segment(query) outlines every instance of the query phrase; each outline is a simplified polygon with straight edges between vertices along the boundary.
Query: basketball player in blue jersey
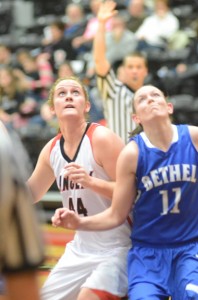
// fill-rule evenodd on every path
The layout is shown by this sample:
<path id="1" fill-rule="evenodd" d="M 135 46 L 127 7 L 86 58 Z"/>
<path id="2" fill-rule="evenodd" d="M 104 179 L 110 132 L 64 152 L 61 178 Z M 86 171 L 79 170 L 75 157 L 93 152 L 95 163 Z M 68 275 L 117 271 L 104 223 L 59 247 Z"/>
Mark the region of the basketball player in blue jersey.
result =
<path id="1" fill-rule="evenodd" d="M 49 99 L 49 103 L 53 113 L 57 116 L 60 128 L 60 133 L 46 144 L 42 150 L 35 169 L 28 181 L 28 185 L 35 201 L 39 201 L 50 187 L 55 180 L 62 197 L 63 206 L 77 212 L 82 219 L 99 213 L 110 207 L 115 180 L 116 161 L 124 145 L 120 137 L 109 129 L 96 123 L 89 123 L 85 120 L 90 108 L 90 104 L 85 87 L 77 78 L 71 77 L 57 79 L 52 88 Z M 71 242 L 67 243 L 66 250 L 48 277 L 41 291 L 42 300 L 119 300 L 127 294 L 128 285 L 127 276 L 127 255 L 131 244 L 130 237 L 131 227 L 127 219 L 122 225 L 115 229 L 103 232 L 76 231 L 74 238 Z"/>
<path id="2" fill-rule="evenodd" d="M 106 230 L 122 224 L 131 210 L 133 211 L 133 228 L 131 236 L 133 246 L 128 255 L 128 263 L 129 299 L 134 300 L 144 299 L 148 300 L 167 299 L 170 295 L 172 300 L 198 299 L 198 128 L 193 126 L 172 124 L 170 118 L 173 113 L 173 105 L 167 102 L 165 97 L 161 90 L 151 85 L 142 87 L 134 94 L 134 111 L 133 118 L 137 124 L 142 125 L 143 131 L 132 138 L 120 154 L 117 164 L 117 178 L 111 207 L 104 212 L 95 216 L 81 219 L 75 214 L 63 209 L 57 210 L 52 220 L 54 225 L 85 230 Z"/>

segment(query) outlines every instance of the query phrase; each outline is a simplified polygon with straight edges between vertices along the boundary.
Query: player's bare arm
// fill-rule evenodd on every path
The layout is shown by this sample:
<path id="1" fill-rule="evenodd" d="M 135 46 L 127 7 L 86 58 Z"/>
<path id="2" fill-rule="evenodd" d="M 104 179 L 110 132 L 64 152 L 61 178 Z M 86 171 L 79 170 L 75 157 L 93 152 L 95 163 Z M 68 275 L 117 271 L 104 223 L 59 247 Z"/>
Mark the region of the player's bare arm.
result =
<path id="1" fill-rule="evenodd" d="M 107 173 L 111 180 L 103 180 L 89 175 L 84 168 L 84 167 L 74 162 L 70 163 L 65 169 L 65 176 L 69 177 L 70 180 L 76 183 L 81 184 L 84 188 L 88 188 L 98 193 L 103 195 L 111 200 L 112 198 L 116 175 L 116 163 L 119 155 L 124 146 L 124 144 L 120 137 L 116 135 L 106 127 L 98 126 L 94 132 L 92 139 L 92 145 L 94 157 L 99 166 L 104 169 L 106 173 Z"/>
<path id="2" fill-rule="evenodd" d="M 93 51 L 95 64 L 96 72 L 97 74 L 102 76 L 106 75 L 110 67 L 110 64 L 106 58 L 106 54 L 105 56 L 106 50 L 105 38 L 106 28 L 106 22 L 118 12 L 115 10 L 116 4 L 114 1 L 106 1 L 102 3 L 101 3 L 99 11 L 97 16 L 99 21 L 98 30 L 95 36 L 93 46 Z"/>
<path id="3" fill-rule="evenodd" d="M 40 154 L 35 168 L 30 178 L 28 179 L 27 184 L 32 194 L 34 201 L 34 202 L 38 202 L 45 194 L 49 189 L 53 183 L 55 179 L 54 174 L 50 165 L 49 159 L 49 155 L 51 146 L 51 141 L 49 141 L 42 150 Z"/>
<path id="4" fill-rule="evenodd" d="M 52 218 L 52 224 L 55 226 L 60 226 L 66 228 L 77 230 L 90 230 L 90 231 L 111 229 L 122 224 L 125 221 L 131 210 L 137 194 L 136 187 L 135 189 L 136 178 L 135 174 L 136 172 L 138 152 L 137 147 L 134 142 L 130 142 L 122 151 L 118 159 L 117 166 L 117 176 L 116 185 L 114 191 L 112 203 L 111 207 L 107 209 L 103 212 L 94 216 L 84 218 L 80 218 L 77 214 L 65 208 L 59 209 L 55 212 L 55 214 Z"/>

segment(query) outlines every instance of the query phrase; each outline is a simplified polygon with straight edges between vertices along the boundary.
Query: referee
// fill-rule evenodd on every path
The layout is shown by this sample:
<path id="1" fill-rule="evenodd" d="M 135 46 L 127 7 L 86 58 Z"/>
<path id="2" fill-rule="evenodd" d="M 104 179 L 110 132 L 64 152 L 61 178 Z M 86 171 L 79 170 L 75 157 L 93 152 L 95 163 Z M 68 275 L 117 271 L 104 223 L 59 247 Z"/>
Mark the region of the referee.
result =
<path id="1" fill-rule="evenodd" d="M 24 177 L 26 172 L 24 164 L 24 151 L 22 151 L 22 147 L 18 147 L 18 140 L 12 135 L 7 133 L 2 123 L 0 123 L 0 274 L 2 273 L 3 277 L 0 275 L 0 299 L 19 300 L 40 300 L 40 295 L 37 274 L 37 269 L 44 260 L 44 254 L 43 241 L 35 213 L 32 198 L 26 186 Z"/>
<path id="2" fill-rule="evenodd" d="M 131 117 L 132 111 L 132 99 L 135 91 L 143 85 L 148 74 L 147 60 L 142 54 L 136 53 L 126 56 L 123 62 L 122 71 L 122 78 L 118 77 L 115 73 L 106 57 L 106 53 L 105 36 L 106 32 L 105 25 L 108 20 L 114 16 L 117 12 L 115 9 L 116 5 L 115 1 L 106 1 L 101 4 L 98 14 L 98 22 L 99 20 L 98 30 L 95 36 L 93 47 L 94 60 L 97 77 L 97 83 L 103 102 L 104 112 L 108 127 L 116 133 L 127 143 L 129 134 L 136 126 Z"/>

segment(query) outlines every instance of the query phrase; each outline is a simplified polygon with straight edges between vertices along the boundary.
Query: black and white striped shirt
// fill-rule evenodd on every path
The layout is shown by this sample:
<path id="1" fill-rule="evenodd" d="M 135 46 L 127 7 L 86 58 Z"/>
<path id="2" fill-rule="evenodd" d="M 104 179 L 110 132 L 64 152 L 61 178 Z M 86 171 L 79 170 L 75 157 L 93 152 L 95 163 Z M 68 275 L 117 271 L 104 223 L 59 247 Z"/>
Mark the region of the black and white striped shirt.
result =
<path id="1" fill-rule="evenodd" d="M 15 195 L 12 199 L 6 199 L 7 204 L 5 206 L 5 201 L 1 201 L 3 199 L 0 199 L 0 212 L 1 220 L 3 221 L 0 225 L 0 271 L 7 272 L 19 271 L 32 269 L 36 269 L 40 266 L 44 259 L 44 246 L 37 218 L 36 218 L 33 205 L 29 198 L 28 191 L 25 191 L 25 187 L 17 191 Z"/>
<path id="2" fill-rule="evenodd" d="M 125 85 L 117 79 L 114 70 L 110 69 L 106 76 L 102 77 L 102 76 L 97 75 L 97 85 L 101 95 L 103 101 L 104 111 L 105 117 L 108 124 L 108 127 L 121 137 L 125 143 L 127 143 L 129 134 L 136 126 L 131 117 L 132 111 L 132 100 L 134 93 L 129 87 Z"/>
<path id="3" fill-rule="evenodd" d="M 18 272 L 23 270 L 26 271 L 30 269 L 36 270 L 44 260 L 44 243 L 38 222 L 32 197 L 25 183 L 26 170 L 27 166 L 24 162 L 26 162 L 26 152 L 21 142 L 13 132 L 9 130 L 10 136 L 0 124 L 0 203 L 0 272 Z"/>

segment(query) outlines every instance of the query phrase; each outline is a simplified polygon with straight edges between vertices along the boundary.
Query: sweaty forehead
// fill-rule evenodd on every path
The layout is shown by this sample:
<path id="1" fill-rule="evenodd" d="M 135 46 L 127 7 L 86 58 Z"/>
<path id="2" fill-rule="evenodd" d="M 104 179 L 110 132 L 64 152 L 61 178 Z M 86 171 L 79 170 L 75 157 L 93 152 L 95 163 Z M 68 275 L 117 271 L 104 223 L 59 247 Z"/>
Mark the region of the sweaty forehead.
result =
<path id="1" fill-rule="evenodd" d="M 62 81 L 58 83 L 55 89 L 62 88 L 60 87 L 70 88 L 68 87 L 73 88 L 80 88 L 81 90 L 81 85 L 77 82 L 73 80 L 62 80 Z"/>

